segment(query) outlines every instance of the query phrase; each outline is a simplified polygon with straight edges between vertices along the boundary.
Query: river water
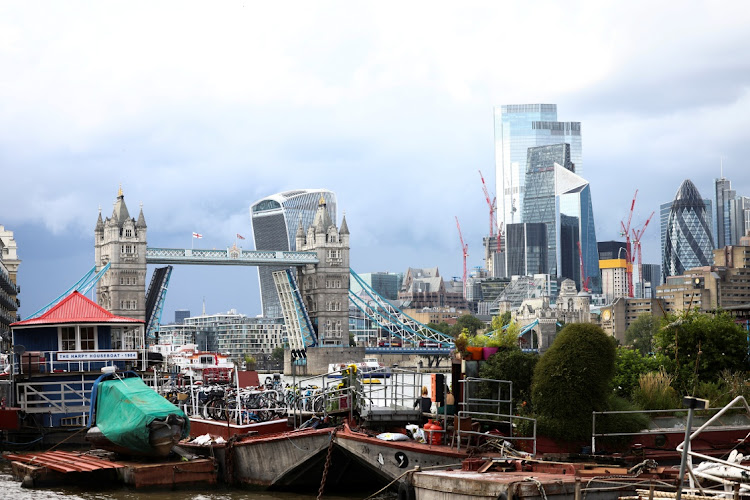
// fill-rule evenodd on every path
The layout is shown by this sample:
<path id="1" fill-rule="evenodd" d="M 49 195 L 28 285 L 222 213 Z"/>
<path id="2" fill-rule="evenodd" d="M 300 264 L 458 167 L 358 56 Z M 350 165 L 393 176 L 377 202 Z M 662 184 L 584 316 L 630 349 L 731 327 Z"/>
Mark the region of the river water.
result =
<path id="1" fill-rule="evenodd" d="M 10 463 L 4 460 L 0 460 L 0 499 L 7 500 L 38 500 L 42 499 L 89 500 L 233 500 L 245 499 L 262 500 L 315 500 L 318 492 L 301 493 L 279 492 L 233 489 L 220 485 L 211 487 L 185 488 L 177 490 L 160 490 L 142 491 L 119 486 L 104 490 L 98 489 L 89 489 L 73 486 L 26 489 L 22 488 L 20 481 L 13 478 Z M 346 494 L 325 494 L 323 498 L 333 500 L 362 500 L 374 492 L 363 491 Z M 395 498 L 395 495 L 385 495 L 378 498 Z"/>

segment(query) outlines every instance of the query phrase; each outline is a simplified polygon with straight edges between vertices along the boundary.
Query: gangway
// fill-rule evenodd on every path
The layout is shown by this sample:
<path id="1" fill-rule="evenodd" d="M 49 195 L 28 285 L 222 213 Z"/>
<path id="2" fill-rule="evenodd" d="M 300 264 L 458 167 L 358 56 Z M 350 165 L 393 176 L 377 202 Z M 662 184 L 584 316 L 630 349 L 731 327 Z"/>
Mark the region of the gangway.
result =
<path id="1" fill-rule="evenodd" d="M 375 322 L 383 329 L 387 330 L 393 335 L 415 346 L 419 346 L 420 342 L 429 342 L 438 343 L 443 348 L 454 348 L 454 341 L 453 337 L 433 329 L 415 320 L 393 305 L 365 282 L 357 273 L 350 269 L 350 275 L 358 283 L 369 298 L 368 300 L 357 295 L 350 290 L 349 294 L 350 302 L 371 320 Z"/>

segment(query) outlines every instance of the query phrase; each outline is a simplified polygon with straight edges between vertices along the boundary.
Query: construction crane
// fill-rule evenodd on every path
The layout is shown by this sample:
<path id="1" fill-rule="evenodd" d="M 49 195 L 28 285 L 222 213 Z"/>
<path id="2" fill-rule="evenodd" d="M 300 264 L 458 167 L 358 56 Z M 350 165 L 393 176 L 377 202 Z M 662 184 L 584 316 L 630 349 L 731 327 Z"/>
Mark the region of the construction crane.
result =
<path id="1" fill-rule="evenodd" d="M 622 220 L 621 225 L 622 230 L 620 235 L 626 237 L 626 271 L 628 290 L 628 297 L 633 297 L 633 287 L 632 264 L 632 260 L 633 256 L 631 247 L 630 232 L 630 227 L 636 199 L 639 190 L 636 190 L 632 201 L 626 225 Z"/>
<path id="2" fill-rule="evenodd" d="M 463 257 L 463 297 L 466 298 L 466 291 L 467 269 L 468 245 L 464 243 L 458 218 L 455 216 L 462 249 Z"/>
<path id="3" fill-rule="evenodd" d="M 495 234 L 497 234 L 496 245 L 498 254 L 501 250 L 501 230 L 499 226 L 497 226 L 496 213 L 497 205 L 497 196 L 491 198 L 481 171 L 479 169 L 479 174 L 482 182 L 482 186 L 484 195 L 489 208 L 489 233 L 490 241 Z M 495 230 L 496 226 L 498 231 L 496 233 Z"/>
<path id="4" fill-rule="evenodd" d="M 584 278 L 584 266 L 583 262 L 581 246 L 580 241 L 577 242 L 579 256 L 580 276 L 581 290 L 588 292 L 590 291 L 588 285 L 591 276 Z"/>
<path id="5" fill-rule="evenodd" d="M 641 283 L 643 283 L 642 265 L 641 242 L 642 237 L 647 227 L 655 212 L 652 212 L 640 230 L 633 229 L 632 232 L 633 236 L 633 240 L 634 252 L 637 256 L 638 261 L 637 264 L 638 278 Z"/>

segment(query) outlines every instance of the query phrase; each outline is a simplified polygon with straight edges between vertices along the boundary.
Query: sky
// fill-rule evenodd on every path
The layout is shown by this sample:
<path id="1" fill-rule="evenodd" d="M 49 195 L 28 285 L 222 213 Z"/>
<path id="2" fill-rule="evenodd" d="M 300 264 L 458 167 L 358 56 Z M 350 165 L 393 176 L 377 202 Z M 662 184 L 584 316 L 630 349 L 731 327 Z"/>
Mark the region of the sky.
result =
<path id="1" fill-rule="evenodd" d="M 10 0 L 0 3 L 0 224 L 13 231 L 18 244 L 21 317 L 28 316 L 71 286 L 94 265 L 94 230 L 99 208 L 109 217 L 120 184 L 131 215 L 136 216 L 142 202 L 150 247 L 190 247 L 194 230 L 204 235 L 195 248 L 226 248 L 242 233 L 244 248 L 252 249 L 249 205 L 267 195 L 297 188 L 326 188 L 336 192 L 340 218 L 345 211 L 351 235 L 351 266 L 358 273 L 438 266 L 444 278 L 462 275 L 462 253 L 455 218 L 459 219 L 470 268 L 483 265 L 482 239 L 490 224 L 478 169 L 493 192 L 495 184 L 493 106 L 504 104 L 557 103 L 559 121 L 581 121 L 585 176 L 591 185 L 598 241 L 619 239 L 620 221 L 626 219 L 635 190 L 639 190 L 632 223 L 639 228 L 656 211 L 643 239 L 644 263 L 660 263 L 658 205 L 672 200 L 683 179 L 690 178 L 705 198 L 713 198 L 713 180 L 723 172 L 739 194 L 750 196 L 750 10 L 743 1 L 617 2 L 329 2 L 221 2 L 73 1 L 40 3 Z M 170 321 L 176 308 L 211 314 L 233 310 L 252 316 L 261 312 L 256 268 L 175 266 L 162 320 Z"/>

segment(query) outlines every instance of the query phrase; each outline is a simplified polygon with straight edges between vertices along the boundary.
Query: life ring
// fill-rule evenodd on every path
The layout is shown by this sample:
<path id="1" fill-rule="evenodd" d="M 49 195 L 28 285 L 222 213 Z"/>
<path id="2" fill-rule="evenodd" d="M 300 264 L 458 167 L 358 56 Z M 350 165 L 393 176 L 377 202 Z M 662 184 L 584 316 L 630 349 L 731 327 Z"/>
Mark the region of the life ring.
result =
<path id="1" fill-rule="evenodd" d="M 416 496 L 414 487 L 406 481 L 402 481 L 399 485 L 398 492 L 398 500 L 416 500 Z"/>
<path id="2" fill-rule="evenodd" d="M 272 379 L 269 375 L 265 380 L 265 385 L 269 386 L 270 385 L 272 384 Z"/>

